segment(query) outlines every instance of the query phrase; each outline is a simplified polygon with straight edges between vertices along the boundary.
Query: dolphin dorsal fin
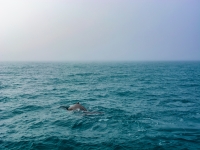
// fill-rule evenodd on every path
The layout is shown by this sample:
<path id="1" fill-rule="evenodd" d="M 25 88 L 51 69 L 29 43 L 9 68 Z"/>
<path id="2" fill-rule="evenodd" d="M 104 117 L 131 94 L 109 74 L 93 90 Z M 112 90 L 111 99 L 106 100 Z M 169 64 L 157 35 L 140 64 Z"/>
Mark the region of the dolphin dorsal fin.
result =
<path id="1" fill-rule="evenodd" d="M 79 102 L 76 103 L 79 104 Z"/>

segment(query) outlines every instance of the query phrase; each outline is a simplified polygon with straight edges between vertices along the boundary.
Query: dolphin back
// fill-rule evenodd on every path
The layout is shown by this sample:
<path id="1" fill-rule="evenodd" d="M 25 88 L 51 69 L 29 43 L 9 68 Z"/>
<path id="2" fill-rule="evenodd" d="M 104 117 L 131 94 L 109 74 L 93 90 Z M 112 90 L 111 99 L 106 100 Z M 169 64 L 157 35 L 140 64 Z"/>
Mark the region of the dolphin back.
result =
<path id="1" fill-rule="evenodd" d="M 78 110 L 78 109 L 83 111 L 87 111 L 87 109 L 81 105 L 80 104 L 76 104 L 74 105 L 69 107 L 68 110 Z"/>

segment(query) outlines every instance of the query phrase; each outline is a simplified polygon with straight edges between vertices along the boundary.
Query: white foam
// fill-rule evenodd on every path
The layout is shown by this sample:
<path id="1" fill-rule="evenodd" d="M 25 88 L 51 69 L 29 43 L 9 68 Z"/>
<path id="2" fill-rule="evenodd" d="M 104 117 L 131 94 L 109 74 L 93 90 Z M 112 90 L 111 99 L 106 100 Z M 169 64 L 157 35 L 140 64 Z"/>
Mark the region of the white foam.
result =
<path id="1" fill-rule="evenodd" d="M 110 119 L 99 119 L 99 122 L 104 121 L 108 121 Z"/>

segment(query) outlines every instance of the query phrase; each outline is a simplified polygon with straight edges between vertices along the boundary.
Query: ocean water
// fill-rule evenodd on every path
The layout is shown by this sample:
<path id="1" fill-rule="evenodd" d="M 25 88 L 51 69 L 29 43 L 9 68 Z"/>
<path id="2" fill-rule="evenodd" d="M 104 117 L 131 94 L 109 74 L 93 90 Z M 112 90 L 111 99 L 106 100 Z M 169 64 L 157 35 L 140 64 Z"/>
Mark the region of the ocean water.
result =
<path id="1" fill-rule="evenodd" d="M 38 149 L 45 150 L 56 149 L 54 150 L 75 149 L 116 149 L 140 149 L 200 149 L 200 62 L 157 62 L 91 63 L 66 62 L 60 63 L 22 63 L 0 62 L 0 149 L 5 150 L 27 149 L 33 150 Z M 91 112 L 96 111 L 103 113 L 86 114 L 80 111 L 71 112 L 58 107 L 63 106 L 68 106 L 79 102 Z"/>

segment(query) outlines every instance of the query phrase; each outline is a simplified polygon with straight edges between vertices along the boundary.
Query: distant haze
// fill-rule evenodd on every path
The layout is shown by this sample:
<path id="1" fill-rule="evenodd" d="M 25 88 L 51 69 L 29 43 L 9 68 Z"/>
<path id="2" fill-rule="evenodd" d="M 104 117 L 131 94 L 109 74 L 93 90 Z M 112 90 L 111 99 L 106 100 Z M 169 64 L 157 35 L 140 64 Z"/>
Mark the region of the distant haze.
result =
<path id="1" fill-rule="evenodd" d="M 0 61 L 124 61 L 179 60 L 200 60 L 200 0 L 0 0 Z"/>

